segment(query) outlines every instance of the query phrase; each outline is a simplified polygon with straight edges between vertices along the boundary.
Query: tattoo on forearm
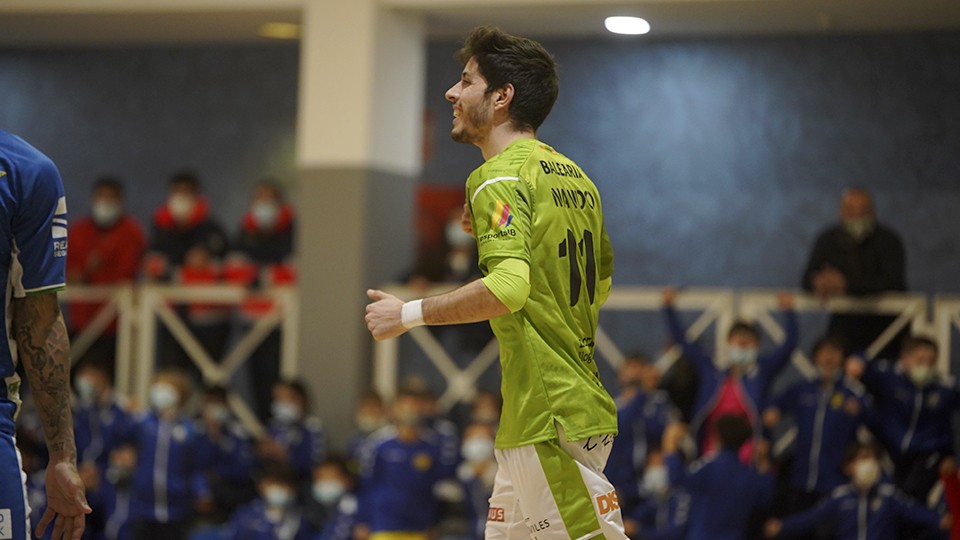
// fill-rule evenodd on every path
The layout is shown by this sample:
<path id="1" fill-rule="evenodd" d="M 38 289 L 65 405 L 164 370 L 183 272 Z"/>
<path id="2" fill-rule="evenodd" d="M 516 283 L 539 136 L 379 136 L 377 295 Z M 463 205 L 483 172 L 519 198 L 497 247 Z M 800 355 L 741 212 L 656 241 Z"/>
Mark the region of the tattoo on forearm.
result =
<path id="1" fill-rule="evenodd" d="M 71 409 L 69 340 L 59 307 L 56 294 L 40 294 L 13 300 L 13 331 L 17 345 L 19 361 L 23 364 L 44 432 L 52 458 L 76 460 L 76 453 Z"/>

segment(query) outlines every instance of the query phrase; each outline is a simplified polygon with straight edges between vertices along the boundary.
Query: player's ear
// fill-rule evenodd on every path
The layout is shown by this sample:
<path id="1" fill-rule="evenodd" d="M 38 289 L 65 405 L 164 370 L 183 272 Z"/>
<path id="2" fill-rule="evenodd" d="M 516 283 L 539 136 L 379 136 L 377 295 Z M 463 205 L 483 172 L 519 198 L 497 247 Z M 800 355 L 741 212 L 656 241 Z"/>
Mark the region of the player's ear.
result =
<path id="1" fill-rule="evenodd" d="M 515 89 L 512 83 L 508 83 L 495 91 L 495 100 L 494 104 L 495 110 L 506 109 L 511 103 L 515 93 Z"/>

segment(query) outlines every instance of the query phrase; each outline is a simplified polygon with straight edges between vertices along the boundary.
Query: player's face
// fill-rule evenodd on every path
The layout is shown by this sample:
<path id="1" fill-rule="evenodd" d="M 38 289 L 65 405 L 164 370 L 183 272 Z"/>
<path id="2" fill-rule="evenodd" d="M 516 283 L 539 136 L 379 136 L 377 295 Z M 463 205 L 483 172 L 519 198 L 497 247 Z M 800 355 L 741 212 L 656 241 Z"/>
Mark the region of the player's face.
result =
<path id="1" fill-rule="evenodd" d="M 464 67 L 459 81 L 446 92 L 445 98 L 453 104 L 453 116 L 451 136 L 457 142 L 476 144 L 484 141 L 491 129 L 493 117 L 493 105 L 496 94 L 492 92 L 487 93 L 487 82 L 480 72 L 475 59 L 471 58 Z"/>

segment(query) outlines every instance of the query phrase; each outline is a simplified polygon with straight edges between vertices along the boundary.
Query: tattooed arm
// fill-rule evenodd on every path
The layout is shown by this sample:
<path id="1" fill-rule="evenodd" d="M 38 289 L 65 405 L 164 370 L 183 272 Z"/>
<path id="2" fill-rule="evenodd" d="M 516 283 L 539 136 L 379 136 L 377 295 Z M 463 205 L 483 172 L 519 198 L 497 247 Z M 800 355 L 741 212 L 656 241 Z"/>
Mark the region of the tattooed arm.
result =
<path id="1" fill-rule="evenodd" d="M 53 539 L 68 538 L 79 540 L 84 528 L 84 514 L 91 511 L 85 500 L 84 489 L 76 469 L 76 451 L 71 410 L 69 341 L 59 306 L 56 293 L 43 293 L 14 299 L 12 306 L 12 326 L 17 346 L 19 361 L 23 365 L 43 428 L 50 457 L 46 475 L 48 507 L 38 526 L 38 537 L 50 522 L 54 522 Z"/>

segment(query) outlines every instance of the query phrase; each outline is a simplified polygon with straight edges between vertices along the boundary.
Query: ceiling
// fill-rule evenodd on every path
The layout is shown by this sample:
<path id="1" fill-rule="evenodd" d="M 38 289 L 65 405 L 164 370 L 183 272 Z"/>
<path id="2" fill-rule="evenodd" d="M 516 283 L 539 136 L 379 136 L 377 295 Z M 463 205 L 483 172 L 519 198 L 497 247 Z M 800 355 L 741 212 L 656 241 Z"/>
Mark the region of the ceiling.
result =
<path id="1" fill-rule="evenodd" d="M 383 6 L 424 17 L 431 37 L 460 37 L 476 24 L 493 23 L 511 32 L 543 37 L 604 35 L 603 17 L 614 14 L 639 15 L 648 19 L 654 29 L 647 38 L 828 33 L 862 33 L 960 30 L 960 0 L 526 0 L 378 0 Z M 263 22 L 297 22 L 303 1 L 350 2 L 355 0 L 0 0 L 0 46 L 17 47 L 157 43 L 222 43 L 267 41 L 257 33 Z"/>

